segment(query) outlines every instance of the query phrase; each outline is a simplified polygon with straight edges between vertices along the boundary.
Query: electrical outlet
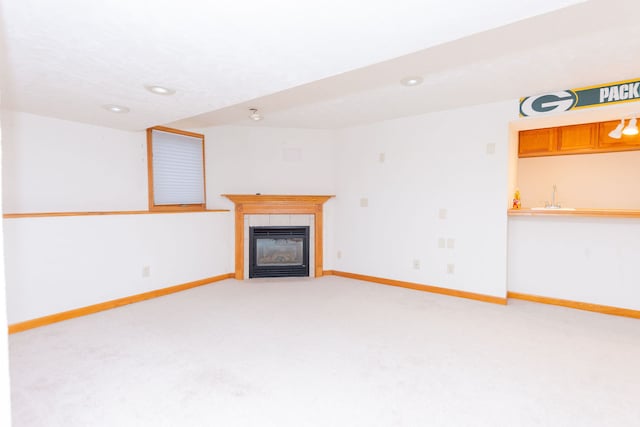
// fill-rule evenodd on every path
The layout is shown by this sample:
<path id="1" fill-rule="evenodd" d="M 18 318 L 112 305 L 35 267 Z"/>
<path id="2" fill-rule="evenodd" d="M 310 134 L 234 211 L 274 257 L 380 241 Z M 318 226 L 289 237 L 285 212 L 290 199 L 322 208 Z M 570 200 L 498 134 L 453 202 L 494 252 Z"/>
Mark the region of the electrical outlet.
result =
<path id="1" fill-rule="evenodd" d="M 490 154 L 495 154 L 495 150 L 496 146 L 495 143 L 490 143 L 486 145 L 486 154 L 492 155 Z"/>
<path id="2" fill-rule="evenodd" d="M 414 259 L 413 262 L 413 268 L 416 269 L 420 269 L 420 261 L 418 259 Z"/>
<path id="3" fill-rule="evenodd" d="M 384 152 L 380 153 L 379 154 L 379 161 L 380 163 L 384 163 L 386 159 L 386 156 Z"/>
<path id="4" fill-rule="evenodd" d="M 142 268 L 142 277 L 146 278 L 150 277 L 150 266 L 147 265 Z"/>
<path id="5" fill-rule="evenodd" d="M 439 216 L 439 219 L 446 219 L 447 217 L 447 209 L 443 208 L 440 208 L 438 216 Z"/>
<path id="6" fill-rule="evenodd" d="M 447 248 L 452 249 L 455 247 L 455 239 L 451 238 L 448 238 L 447 241 Z"/>
<path id="7" fill-rule="evenodd" d="M 337 252 L 337 259 L 341 259 L 342 257 L 342 253 L 339 249 Z"/>
<path id="8" fill-rule="evenodd" d="M 446 242 L 444 238 L 439 238 L 438 241 L 438 248 L 443 249 L 446 247 Z"/>
<path id="9" fill-rule="evenodd" d="M 368 198 L 361 198 L 360 201 L 360 206 L 363 207 L 368 207 Z"/>
<path id="10" fill-rule="evenodd" d="M 454 274 L 455 270 L 455 265 L 453 264 L 448 264 L 447 267 L 447 274 Z"/>

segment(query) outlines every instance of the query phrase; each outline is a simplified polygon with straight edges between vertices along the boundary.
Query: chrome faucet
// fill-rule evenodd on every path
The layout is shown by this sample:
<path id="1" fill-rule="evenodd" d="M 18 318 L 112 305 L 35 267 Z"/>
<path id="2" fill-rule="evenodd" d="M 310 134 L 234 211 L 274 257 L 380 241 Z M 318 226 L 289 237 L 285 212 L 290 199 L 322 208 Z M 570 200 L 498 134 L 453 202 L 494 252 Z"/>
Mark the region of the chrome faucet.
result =
<path id="1" fill-rule="evenodd" d="M 555 183 L 553 186 L 552 199 L 551 203 L 547 202 L 545 204 L 545 208 L 561 208 L 561 206 L 560 204 L 556 204 L 556 200 L 557 186 Z"/>

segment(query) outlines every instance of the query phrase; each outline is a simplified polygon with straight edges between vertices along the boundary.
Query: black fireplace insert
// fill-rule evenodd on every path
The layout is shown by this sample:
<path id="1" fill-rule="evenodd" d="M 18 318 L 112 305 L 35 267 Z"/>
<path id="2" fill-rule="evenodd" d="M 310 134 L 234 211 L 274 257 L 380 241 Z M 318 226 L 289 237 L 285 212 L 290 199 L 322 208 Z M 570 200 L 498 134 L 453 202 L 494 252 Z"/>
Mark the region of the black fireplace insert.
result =
<path id="1" fill-rule="evenodd" d="M 309 277 L 309 226 L 303 226 L 269 226 L 267 227 L 249 227 L 249 278 L 278 277 Z"/>

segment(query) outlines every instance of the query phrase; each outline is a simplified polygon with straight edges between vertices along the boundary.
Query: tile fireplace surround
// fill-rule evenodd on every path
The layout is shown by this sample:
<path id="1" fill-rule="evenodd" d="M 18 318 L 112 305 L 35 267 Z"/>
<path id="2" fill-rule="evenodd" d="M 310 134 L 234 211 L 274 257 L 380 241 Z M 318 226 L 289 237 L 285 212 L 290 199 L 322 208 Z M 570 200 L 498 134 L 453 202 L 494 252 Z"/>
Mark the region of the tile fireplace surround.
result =
<path id="1" fill-rule="evenodd" d="M 313 253 L 314 277 L 321 277 L 323 273 L 323 204 L 333 195 L 243 195 L 223 194 L 223 196 L 231 200 L 235 205 L 235 278 L 242 281 L 245 276 L 245 215 L 292 215 L 296 214 L 313 215 L 314 219 L 313 224 L 314 232 Z"/>

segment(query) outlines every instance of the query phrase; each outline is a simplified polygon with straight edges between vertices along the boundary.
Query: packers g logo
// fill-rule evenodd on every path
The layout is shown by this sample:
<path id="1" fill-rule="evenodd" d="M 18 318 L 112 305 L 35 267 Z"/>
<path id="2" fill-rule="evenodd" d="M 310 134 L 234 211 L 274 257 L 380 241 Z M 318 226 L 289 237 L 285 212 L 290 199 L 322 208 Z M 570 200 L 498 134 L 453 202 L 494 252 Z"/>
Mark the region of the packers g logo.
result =
<path id="1" fill-rule="evenodd" d="M 573 91 L 567 90 L 523 98 L 520 103 L 520 116 L 530 116 L 553 112 L 562 112 L 567 111 L 573 108 L 577 102 L 577 96 Z"/>

